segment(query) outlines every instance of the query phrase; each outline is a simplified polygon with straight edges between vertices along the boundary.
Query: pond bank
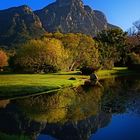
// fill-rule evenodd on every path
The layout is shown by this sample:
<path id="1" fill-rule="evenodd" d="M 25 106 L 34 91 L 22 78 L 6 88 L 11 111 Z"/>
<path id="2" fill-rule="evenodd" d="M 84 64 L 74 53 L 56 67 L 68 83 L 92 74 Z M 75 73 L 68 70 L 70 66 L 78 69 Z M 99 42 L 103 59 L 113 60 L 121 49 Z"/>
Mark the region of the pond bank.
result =
<path id="1" fill-rule="evenodd" d="M 48 93 L 61 89 L 68 87 L 75 87 L 81 85 L 82 83 L 83 85 L 85 80 L 89 79 L 89 76 L 86 76 L 80 75 L 78 71 L 75 71 L 71 72 L 64 72 L 53 74 L 0 74 L 0 99 L 17 98 L 28 96 L 38 95 Z M 101 70 L 97 72 L 96 73 L 99 78 L 99 79 L 103 79 L 112 77 L 113 76 L 115 77 L 120 76 L 125 76 L 127 75 L 138 74 L 133 71 L 131 71 L 126 68 L 115 68 L 111 70 Z M 75 78 L 75 80 L 68 80 L 73 77 Z"/>

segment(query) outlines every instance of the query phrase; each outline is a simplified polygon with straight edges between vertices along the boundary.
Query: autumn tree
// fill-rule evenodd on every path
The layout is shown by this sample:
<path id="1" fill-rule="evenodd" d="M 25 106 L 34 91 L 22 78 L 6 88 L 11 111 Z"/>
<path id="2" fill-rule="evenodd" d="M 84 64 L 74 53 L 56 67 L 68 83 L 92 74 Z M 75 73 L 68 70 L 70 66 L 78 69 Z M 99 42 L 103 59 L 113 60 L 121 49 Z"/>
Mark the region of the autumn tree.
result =
<path id="1" fill-rule="evenodd" d="M 63 67 L 62 62 L 63 64 L 63 60 L 65 57 L 65 52 L 62 44 L 61 41 L 60 41 L 56 39 L 49 39 L 45 38 L 42 40 L 33 40 L 29 41 L 21 46 L 17 51 L 17 53 L 14 57 L 14 69 L 20 71 L 35 73 L 34 72 L 38 73 L 41 72 L 54 72 Z"/>
<path id="2" fill-rule="evenodd" d="M 7 66 L 8 64 L 8 58 L 5 52 L 1 50 L 0 51 L 0 71 L 2 71 L 4 66 Z"/>
<path id="3" fill-rule="evenodd" d="M 65 48 L 69 54 L 69 58 L 68 60 L 69 66 L 69 70 L 73 70 L 77 68 L 79 68 L 83 66 L 88 66 L 97 67 L 95 66 L 99 65 L 99 60 L 98 62 L 99 55 L 97 47 L 94 40 L 93 41 L 92 37 L 82 34 L 76 34 L 71 33 L 64 35 L 64 37 L 62 38 L 62 42 L 63 42 Z"/>

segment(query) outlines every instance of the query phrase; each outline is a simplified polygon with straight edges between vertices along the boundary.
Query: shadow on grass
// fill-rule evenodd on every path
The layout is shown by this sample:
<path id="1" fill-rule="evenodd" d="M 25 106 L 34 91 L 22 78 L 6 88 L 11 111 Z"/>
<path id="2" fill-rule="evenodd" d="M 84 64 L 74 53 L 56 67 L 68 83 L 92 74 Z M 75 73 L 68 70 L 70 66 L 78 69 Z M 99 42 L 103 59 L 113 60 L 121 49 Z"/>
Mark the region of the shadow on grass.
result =
<path id="1" fill-rule="evenodd" d="M 13 75 L 17 73 L 9 72 L 0 72 L 0 75 L 12 75 L 13 73 Z"/>
<path id="2" fill-rule="evenodd" d="M 138 75 L 139 73 L 135 71 L 126 69 L 121 69 L 123 70 L 116 70 L 116 72 L 110 74 L 112 75 L 116 75 L 120 76 L 125 75 L 123 76 L 128 75 Z"/>
<path id="3" fill-rule="evenodd" d="M 54 75 L 81 75 L 81 72 L 65 72 L 63 73 L 54 73 Z"/>
<path id="4" fill-rule="evenodd" d="M 0 72 L 0 75 L 13 75 L 17 74 L 15 75 L 20 74 L 18 75 L 22 74 L 26 74 L 25 75 L 29 74 L 33 75 L 34 74 L 46 75 L 47 74 L 51 75 L 49 74 L 56 75 L 81 75 L 81 72 L 78 72 L 74 71 L 76 72 L 72 71 L 71 72 L 67 72 L 55 73 L 21 73 L 7 72 Z"/>

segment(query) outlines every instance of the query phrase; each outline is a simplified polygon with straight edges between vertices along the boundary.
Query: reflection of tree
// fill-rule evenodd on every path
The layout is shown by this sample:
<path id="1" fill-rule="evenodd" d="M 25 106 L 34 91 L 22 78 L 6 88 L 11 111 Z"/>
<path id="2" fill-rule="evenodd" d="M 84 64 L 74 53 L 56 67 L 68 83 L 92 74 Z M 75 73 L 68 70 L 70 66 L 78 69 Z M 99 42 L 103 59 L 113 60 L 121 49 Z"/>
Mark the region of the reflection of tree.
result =
<path id="1" fill-rule="evenodd" d="M 78 137 L 81 135 L 87 137 L 87 133 L 92 133 L 91 128 L 92 123 L 90 125 L 90 121 L 91 122 L 97 123 L 96 126 L 98 129 L 98 121 L 96 121 L 96 115 L 98 115 L 100 111 L 100 102 L 102 93 L 100 87 L 96 86 L 92 88 L 86 88 L 80 87 L 76 89 L 66 89 L 53 94 L 47 95 L 43 95 L 35 97 L 28 98 L 26 99 L 22 99 L 12 102 L 7 106 L 5 110 L 4 109 L 0 111 L 0 114 L 4 114 L 0 118 L 0 123 L 2 124 L 0 128 L 0 130 L 7 133 L 9 132 L 13 134 L 22 134 L 24 133 L 32 136 L 32 138 L 38 134 L 46 125 L 48 129 L 49 125 L 53 127 L 53 123 L 59 126 L 64 126 L 68 123 L 71 127 L 72 131 L 74 130 L 74 127 L 78 127 L 76 132 Z M 88 132 L 84 130 L 88 128 L 89 132 Z M 9 126 L 9 123 L 11 127 L 7 127 Z M 86 132 L 86 134 L 82 133 Z M 93 116 L 95 117 L 90 117 Z"/>
<path id="2" fill-rule="evenodd" d="M 10 102 L 10 100 L 0 100 L 0 108 L 5 108 Z"/>
<path id="3" fill-rule="evenodd" d="M 79 89 L 65 89 L 61 91 L 58 91 L 56 94 L 52 95 L 43 95 L 33 98 L 35 97 L 29 98 L 31 99 L 26 99 L 19 102 L 18 103 L 23 111 L 27 114 L 28 117 L 36 121 L 43 122 L 48 122 L 52 123 L 59 122 L 63 122 L 63 123 L 69 120 L 74 121 L 76 121 L 84 119 L 92 115 L 96 115 L 99 111 L 99 103 L 101 99 L 101 89 L 98 87 L 91 88 L 88 92 L 81 87 L 77 88 Z"/>
<path id="4" fill-rule="evenodd" d="M 110 79 L 102 81 L 102 83 L 104 86 L 104 92 L 102 98 L 102 110 L 107 112 L 118 113 L 122 113 L 126 111 L 128 102 L 129 99 L 133 99 L 134 96 L 136 96 L 136 93 L 134 93 L 135 89 L 137 92 L 139 88 L 140 90 L 140 80 L 136 79 L 136 77 L 132 76 L 134 77 L 124 77 L 112 79 L 112 80 Z"/>

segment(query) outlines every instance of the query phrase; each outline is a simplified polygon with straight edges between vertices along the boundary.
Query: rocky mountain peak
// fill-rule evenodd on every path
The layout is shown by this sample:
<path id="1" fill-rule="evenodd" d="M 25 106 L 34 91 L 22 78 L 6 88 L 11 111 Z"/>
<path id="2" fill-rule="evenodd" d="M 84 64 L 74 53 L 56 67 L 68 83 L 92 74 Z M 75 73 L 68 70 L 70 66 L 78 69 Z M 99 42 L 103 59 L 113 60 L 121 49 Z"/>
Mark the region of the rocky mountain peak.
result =
<path id="1" fill-rule="evenodd" d="M 24 11 L 24 12 L 31 13 L 32 11 L 32 10 L 29 6 L 25 5 L 23 5 L 17 8 L 20 9 Z"/>
<path id="2" fill-rule="evenodd" d="M 22 6 L 16 7 L 15 7 L 0 11 L 0 45 L 10 45 L 14 43 L 21 42 L 23 42 L 27 40 L 28 39 L 33 38 L 40 37 L 45 31 L 42 26 L 42 24 L 38 16 L 34 14 L 34 13 L 31 9 L 31 8 L 25 5 Z"/>
<path id="3" fill-rule="evenodd" d="M 105 13 L 103 13 L 99 11 L 95 11 L 90 7 L 83 4 L 82 0 L 55 0 L 57 1 L 49 5 L 41 10 L 35 11 L 35 12 L 39 17 L 41 21 L 44 28 L 49 32 L 54 32 L 59 30 L 60 32 L 65 33 L 70 33 L 68 32 L 77 33 L 82 33 L 94 36 L 98 32 L 108 27 L 108 23 L 104 14 Z"/>
<path id="4" fill-rule="evenodd" d="M 4 10 L 0 10 L 0 45 L 10 45 L 19 42 L 23 42 L 27 40 L 27 39 L 40 37 L 44 34 L 45 30 L 48 32 L 54 32 L 59 31 L 63 33 L 80 33 L 87 34 L 93 36 L 97 34 L 99 32 L 107 28 L 117 28 L 116 26 L 109 24 L 107 20 L 105 14 L 100 11 L 93 10 L 91 7 L 83 4 L 82 0 L 56 0 L 56 1 L 50 4 L 44 8 L 40 10 L 34 11 L 32 11 L 32 9 L 26 5 L 18 6 L 20 7 L 15 7 Z"/>
<path id="5" fill-rule="evenodd" d="M 60 5 L 66 6 L 67 5 L 71 5 L 75 3 L 82 4 L 83 4 L 82 0 L 56 0 L 56 4 L 57 3 Z"/>

